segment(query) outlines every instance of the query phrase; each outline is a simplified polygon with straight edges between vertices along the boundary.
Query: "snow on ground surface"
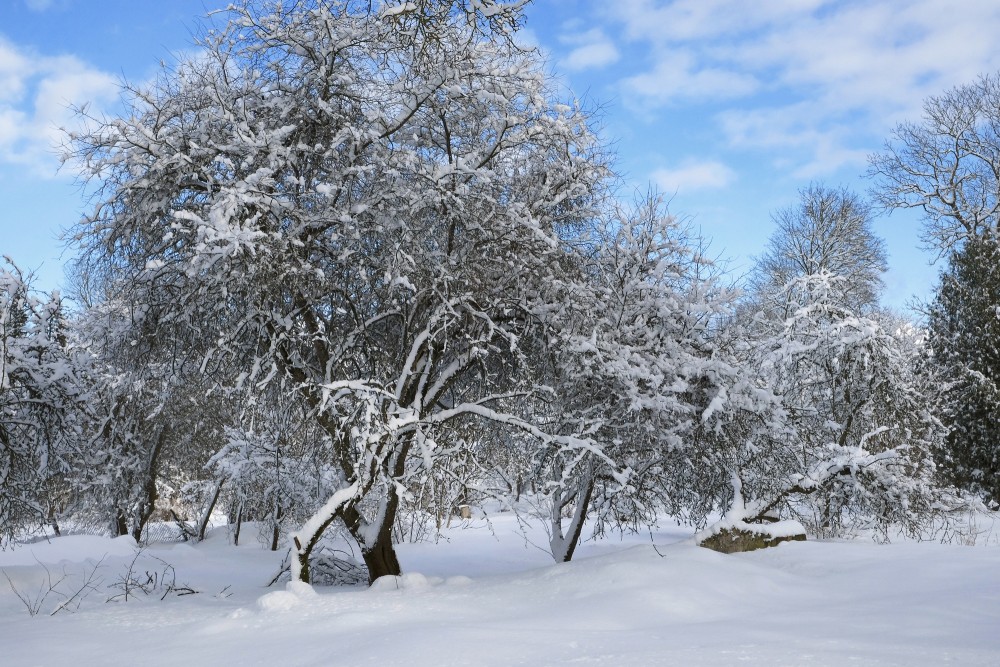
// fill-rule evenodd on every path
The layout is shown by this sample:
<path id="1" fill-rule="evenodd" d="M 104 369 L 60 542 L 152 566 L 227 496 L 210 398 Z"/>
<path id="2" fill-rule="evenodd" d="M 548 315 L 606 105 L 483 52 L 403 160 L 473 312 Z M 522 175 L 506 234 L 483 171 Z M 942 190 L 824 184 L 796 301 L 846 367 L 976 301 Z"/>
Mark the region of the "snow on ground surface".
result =
<path id="1" fill-rule="evenodd" d="M 372 589 L 274 585 L 266 589 L 284 554 L 265 551 L 246 527 L 240 547 L 232 547 L 226 528 L 218 529 L 203 544 L 156 544 L 141 552 L 133 571 L 160 576 L 167 562 L 174 568 L 172 583 L 201 591 L 195 595 L 152 595 L 110 603 L 136 550 L 130 539 L 68 536 L 0 552 L 0 569 L 29 600 L 37 597 L 45 566 L 67 591 L 103 558 L 96 574 L 101 580 L 75 611 L 48 615 L 61 599 L 50 595 L 33 618 L 0 576 L 0 642 L 3 665 L 310 665 L 353 666 L 545 665 L 628 666 L 653 665 L 1000 665 L 1000 546 L 992 539 L 973 547 L 912 542 L 878 545 L 868 541 L 798 542 L 748 554 L 723 555 L 692 545 L 687 531 L 666 529 L 646 535 L 586 542 L 573 563 L 556 565 L 517 532 L 517 522 L 510 514 L 493 518 L 494 535 L 480 521 L 449 529 L 441 542 L 400 546 L 404 577 L 379 580 Z M 545 544 L 541 531 L 531 541 Z"/>

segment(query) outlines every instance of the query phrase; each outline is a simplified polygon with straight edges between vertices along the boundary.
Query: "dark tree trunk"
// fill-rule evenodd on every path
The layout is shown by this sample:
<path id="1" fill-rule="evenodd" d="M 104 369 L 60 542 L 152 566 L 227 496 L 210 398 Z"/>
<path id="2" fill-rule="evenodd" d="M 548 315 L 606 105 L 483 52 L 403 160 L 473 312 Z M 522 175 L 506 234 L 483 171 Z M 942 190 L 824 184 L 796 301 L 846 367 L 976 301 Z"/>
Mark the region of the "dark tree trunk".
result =
<path id="1" fill-rule="evenodd" d="M 215 490 L 211 499 L 208 505 L 205 509 L 200 519 L 198 527 L 197 540 L 204 541 L 210 517 L 219 499 L 224 482 L 224 479 L 217 482 Z"/>
<path id="2" fill-rule="evenodd" d="M 379 527 L 374 542 L 368 543 L 365 538 L 371 535 L 363 535 L 361 527 L 366 525 L 358 511 L 353 506 L 345 507 L 342 513 L 342 517 L 351 534 L 362 548 L 362 555 L 368 570 L 369 584 L 373 583 L 378 577 L 389 575 L 397 576 L 401 574 L 401 569 L 392 540 L 392 528 L 398 508 L 399 501 L 392 487 L 385 492 L 389 494 L 382 523 Z"/>
<path id="3" fill-rule="evenodd" d="M 238 546 L 241 527 L 243 519 L 243 510 L 244 506 L 243 502 L 240 502 L 238 511 L 237 516 L 236 526 L 234 534 L 234 546 Z"/>
<path id="4" fill-rule="evenodd" d="M 310 584 L 309 558 L 324 532 L 334 520 L 340 519 L 361 548 L 363 558 L 368 569 L 370 584 L 383 575 L 401 575 L 401 568 L 392 543 L 392 530 L 399 507 L 399 500 L 393 484 L 388 484 L 385 508 L 378 518 L 379 526 L 373 526 L 365 521 L 355 504 L 373 487 L 371 482 L 363 490 L 329 513 L 311 535 L 294 536 L 294 543 L 298 558 L 299 580 Z M 398 479 L 403 475 L 406 457 L 410 443 L 406 442 L 397 450 L 394 463 L 385 466 L 383 470 L 389 477 Z M 349 461 L 344 460 L 344 473 L 349 480 L 352 476 Z M 341 434 L 340 427 L 330 424 L 327 430 L 332 434 Z M 349 440 L 342 436 L 345 447 Z M 377 531 L 372 542 L 372 533 Z"/>
<path id="5" fill-rule="evenodd" d="M 311 547 L 307 547 L 304 551 L 298 537 L 294 537 L 294 543 L 297 553 L 295 556 L 298 558 L 300 570 L 299 576 L 299 580 L 306 583 L 311 583 L 311 574 L 309 564 L 309 559 L 311 552 Z"/>
<path id="6" fill-rule="evenodd" d="M 595 483 L 592 464 L 589 464 L 585 473 L 579 481 L 575 490 L 568 496 L 563 496 L 557 492 L 553 494 L 550 521 L 550 551 L 555 562 L 570 562 L 580 539 L 592 496 Z M 562 525 L 562 516 L 564 509 L 572 503 L 574 505 L 573 513 L 568 527 L 564 535 Z"/>
<path id="7" fill-rule="evenodd" d="M 152 502 L 145 502 L 140 505 L 134 518 L 135 519 L 132 527 L 131 534 L 137 543 L 141 541 L 143 531 L 153 513 L 155 506 Z M 154 492 L 154 502 L 155 500 L 155 490 Z"/>
<path id="8" fill-rule="evenodd" d="M 282 509 L 279 504 L 275 510 L 273 523 L 272 538 L 270 548 L 271 551 L 277 551 L 279 542 L 280 532 L 280 523 L 282 516 Z"/>
<path id="9" fill-rule="evenodd" d="M 382 576 L 389 575 L 397 576 L 401 574 L 401 568 L 391 539 L 377 540 L 373 548 L 363 551 L 363 557 L 369 573 L 369 585 L 377 579 Z"/>
<path id="10" fill-rule="evenodd" d="M 127 517 L 123 510 L 116 508 L 116 513 L 112 525 L 112 529 L 114 533 L 113 537 L 117 537 L 124 536 L 129 534 Z"/>
<path id="11" fill-rule="evenodd" d="M 54 532 L 55 536 L 61 536 L 61 531 L 58 523 L 56 511 L 52 504 L 51 499 L 49 502 L 47 516 L 47 522 Z"/>
<path id="12" fill-rule="evenodd" d="M 165 427 L 160 430 L 155 444 L 150 454 L 145 472 L 146 478 L 143 488 L 144 495 L 135 516 L 131 534 L 137 542 L 141 540 L 142 533 L 151 516 L 155 510 L 155 502 L 159 496 L 156 487 L 159 460 L 169 433 L 169 429 Z"/>
<path id="13" fill-rule="evenodd" d="M 567 546 L 563 561 L 568 562 L 571 560 L 580 539 L 594 489 L 594 482 L 592 474 L 588 473 L 581 487 L 578 491 L 577 503 L 574 509 L 574 514 L 566 537 L 567 541 Z"/>
<path id="14" fill-rule="evenodd" d="M 394 487 L 390 486 L 386 491 L 388 495 L 385 512 L 374 543 L 363 548 L 363 557 L 368 568 L 370 584 L 380 577 L 388 575 L 397 576 L 401 574 L 401 569 L 392 540 L 392 527 L 395 520 L 399 505 L 399 500 Z"/>
<path id="15" fill-rule="evenodd" d="M 362 549 L 363 557 L 368 568 L 370 584 L 380 577 L 388 575 L 398 576 L 402 573 L 392 540 L 392 529 L 399 509 L 400 501 L 394 484 L 388 484 L 386 490 L 385 507 L 374 543 L 364 545 Z M 400 446 L 390 472 L 394 478 L 398 479 L 402 477 L 405 470 L 405 461 L 412 441 L 408 440 Z"/>

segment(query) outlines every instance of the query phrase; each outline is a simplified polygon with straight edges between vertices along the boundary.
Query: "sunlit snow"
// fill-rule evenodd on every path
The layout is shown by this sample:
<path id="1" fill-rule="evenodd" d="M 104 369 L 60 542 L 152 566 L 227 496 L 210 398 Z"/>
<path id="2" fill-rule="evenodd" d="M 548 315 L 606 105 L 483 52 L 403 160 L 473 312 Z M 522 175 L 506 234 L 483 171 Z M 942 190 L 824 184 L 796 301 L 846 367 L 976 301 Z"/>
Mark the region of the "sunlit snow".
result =
<path id="1" fill-rule="evenodd" d="M 415 667 L 449 665 L 995 665 L 1000 664 L 1000 552 L 997 533 L 979 526 L 974 545 L 902 542 L 880 546 L 862 537 L 852 541 L 791 543 L 747 554 L 723 555 L 693 545 L 685 529 L 664 529 L 651 534 L 584 542 L 573 563 L 555 565 L 536 544 L 545 544 L 544 532 L 530 528 L 526 541 L 510 512 L 491 517 L 492 532 L 483 519 L 448 528 L 439 542 L 399 546 L 404 576 L 379 579 L 373 587 L 310 587 L 304 584 L 265 586 L 277 571 L 284 552 L 270 552 L 254 541 L 246 526 L 242 545 L 234 547 L 226 527 L 217 528 L 203 544 L 152 544 L 138 557 L 137 571 L 154 573 L 168 562 L 175 570 L 177 583 L 200 592 L 190 595 L 140 595 L 134 600 L 107 603 L 134 555 L 130 538 L 64 537 L 0 552 L 0 567 L 11 582 L 0 579 L 0 633 L 5 665 L 370 665 Z M 37 595 L 47 567 L 67 591 L 98 561 L 100 583 L 75 609 L 47 615 L 62 600 L 53 595 L 32 618 L 10 588 Z"/>

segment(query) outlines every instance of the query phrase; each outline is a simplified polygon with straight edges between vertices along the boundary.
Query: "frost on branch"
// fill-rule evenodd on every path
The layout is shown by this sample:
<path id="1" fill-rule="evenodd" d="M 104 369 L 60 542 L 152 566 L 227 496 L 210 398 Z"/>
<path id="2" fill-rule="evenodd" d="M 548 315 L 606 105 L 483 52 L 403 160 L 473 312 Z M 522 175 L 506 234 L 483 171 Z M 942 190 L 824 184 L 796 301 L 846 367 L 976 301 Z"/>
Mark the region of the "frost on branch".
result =
<path id="1" fill-rule="evenodd" d="M 609 525 L 631 529 L 653 524 L 663 512 L 688 516 L 698 513 L 700 488 L 689 474 L 723 415 L 757 404 L 726 352 L 718 347 L 714 327 L 731 311 L 734 293 L 723 286 L 699 242 L 678 219 L 670 215 L 663 200 L 653 192 L 631 206 L 612 209 L 593 233 L 587 269 L 564 301 L 565 307 L 559 312 L 561 345 L 553 350 L 550 381 L 554 395 L 545 408 L 551 411 L 550 422 L 586 433 L 602 446 L 599 453 L 553 449 L 540 451 L 536 468 L 546 475 L 550 548 L 556 561 L 569 560 L 582 534 L 583 520 L 590 514 L 598 533 Z"/>
<path id="2" fill-rule="evenodd" d="M 438 530 L 456 508 L 497 496 L 507 507 L 528 496 L 544 513 L 554 559 L 570 559 L 589 518 L 594 528 L 647 526 L 667 512 L 702 527 L 709 516 L 743 507 L 751 525 L 770 517 L 799 520 L 815 533 L 834 534 L 860 522 L 915 526 L 934 503 L 932 449 L 941 433 L 926 404 L 927 383 L 914 372 L 912 342 L 874 305 L 885 255 L 870 233 L 863 201 L 813 187 L 782 229 L 810 242 L 777 244 L 769 274 L 754 284 L 767 292 L 740 299 L 695 240 L 654 194 L 629 207 L 614 204 L 607 156 L 579 103 L 555 99 L 538 56 L 513 40 L 520 2 L 246 2 L 225 11 L 226 28 L 203 39 L 204 50 L 146 86 L 126 89 L 127 113 L 72 137 L 72 155 L 91 175 L 98 205 L 76 229 L 81 272 L 101 286 L 92 313 L 113 323 L 115 354 L 95 353 L 108 380 L 102 410 L 116 422 L 93 451 L 131 471 L 108 495 L 141 523 L 159 467 L 156 451 L 183 451 L 190 469 L 207 468 L 206 500 L 268 521 L 272 547 L 288 534 L 291 576 L 305 581 L 325 530 L 342 529 L 357 543 L 371 579 L 400 573 L 394 546 L 405 516 L 433 520 Z M 180 447 L 192 424 L 216 439 Z M 196 419 L 208 398 L 218 401 L 217 419 Z"/>

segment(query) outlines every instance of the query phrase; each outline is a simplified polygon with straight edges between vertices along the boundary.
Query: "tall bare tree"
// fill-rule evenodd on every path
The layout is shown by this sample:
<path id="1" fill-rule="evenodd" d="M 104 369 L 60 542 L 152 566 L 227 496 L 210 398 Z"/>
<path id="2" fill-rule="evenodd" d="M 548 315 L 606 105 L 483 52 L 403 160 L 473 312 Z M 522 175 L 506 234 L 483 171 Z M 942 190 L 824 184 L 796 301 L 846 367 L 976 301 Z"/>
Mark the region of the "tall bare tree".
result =
<path id="1" fill-rule="evenodd" d="M 833 189 L 816 183 L 800 191 L 799 203 L 780 210 L 771 215 L 776 228 L 770 237 L 764 253 L 759 257 L 751 277 L 751 292 L 761 304 L 788 296 L 787 287 L 804 276 L 826 273 L 839 276 L 828 299 L 858 312 L 876 309 L 883 284 L 881 277 L 888 267 L 884 241 L 873 232 L 870 206 L 860 197 L 847 189 Z M 787 305 L 771 303 L 771 307 L 776 307 L 787 316 Z"/>
<path id="2" fill-rule="evenodd" d="M 882 151 L 870 156 L 868 175 L 877 180 L 872 194 L 877 204 L 888 209 L 913 208 L 922 210 L 925 224 L 924 237 L 926 244 L 943 255 L 959 246 L 964 239 L 997 230 L 1000 219 L 1000 74 L 983 75 L 973 83 L 959 86 L 926 100 L 922 119 L 918 122 L 906 122 L 898 124 Z"/>

